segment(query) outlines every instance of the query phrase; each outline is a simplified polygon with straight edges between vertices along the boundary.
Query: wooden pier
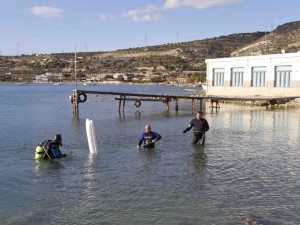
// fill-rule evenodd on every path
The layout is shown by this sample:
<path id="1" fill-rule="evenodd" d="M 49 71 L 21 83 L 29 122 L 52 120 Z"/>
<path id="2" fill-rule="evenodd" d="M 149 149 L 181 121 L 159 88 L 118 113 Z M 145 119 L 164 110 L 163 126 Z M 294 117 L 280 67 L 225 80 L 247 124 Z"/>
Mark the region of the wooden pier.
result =
<path id="1" fill-rule="evenodd" d="M 296 99 L 296 98 L 300 98 L 300 96 L 273 97 L 263 97 L 259 96 L 255 97 L 239 97 L 217 96 L 198 96 L 172 95 L 150 94 L 124 93 L 116 92 L 90 91 L 88 90 L 73 90 L 71 101 L 73 105 L 73 113 L 78 116 L 79 112 L 79 103 L 84 103 L 87 99 L 87 94 L 104 95 L 112 95 L 119 96 L 114 99 L 119 101 L 119 105 L 118 110 L 124 112 L 125 108 L 126 101 L 135 101 L 135 107 L 140 108 L 142 101 L 153 101 L 160 102 L 164 103 L 169 112 L 169 102 L 175 101 L 175 111 L 178 111 L 178 100 L 187 100 L 192 102 L 192 108 L 196 107 L 195 106 L 195 102 L 200 102 L 200 110 L 202 110 L 203 105 L 203 101 L 210 101 L 211 105 L 211 108 L 219 109 L 220 107 L 219 102 L 224 101 L 241 101 L 248 102 L 265 101 L 267 106 L 271 105 L 272 106 L 274 105 L 285 104 Z"/>

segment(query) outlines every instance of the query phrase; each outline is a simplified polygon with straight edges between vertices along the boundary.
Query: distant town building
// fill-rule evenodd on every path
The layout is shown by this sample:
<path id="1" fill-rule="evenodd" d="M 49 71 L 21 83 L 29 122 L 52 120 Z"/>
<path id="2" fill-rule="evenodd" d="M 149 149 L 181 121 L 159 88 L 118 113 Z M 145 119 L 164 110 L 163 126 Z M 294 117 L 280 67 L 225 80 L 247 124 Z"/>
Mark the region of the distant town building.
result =
<path id="1" fill-rule="evenodd" d="M 167 80 L 167 82 L 173 85 L 179 84 L 178 83 L 177 78 L 173 77 L 169 77 L 165 80 Z"/>
<path id="2" fill-rule="evenodd" d="M 178 83 L 189 83 L 189 79 L 187 75 L 179 75 L 177 78 Z"/>
<path id="3" fill-rule="evenodd" d="M 45 74 L 41 74 L 43 75 L 37 75 L 35 78 L 35 80 L 33 80 L 33 83 L 49 83 L 49 76 Z"/>
<path id="4" fill-rule="evenodd" d="M 207 65 L 207 94 L 210 95 L 247 96 L 300 96 L 300 52 L 296 53 L 292 53 L 267 55 L 240 57 L 209 59 L 205 61 Z"/>
<path id="5" fill-rule="evenodd" d="M 62 73 L 55 73 L 47 72 L 44 74 L 35 76 L 35 80 L 34 78 L 33 83 L 48 83 L 52 81 L 54 80 L 52 79 L 56 79 L 62 81 L 63 75 Z"/>

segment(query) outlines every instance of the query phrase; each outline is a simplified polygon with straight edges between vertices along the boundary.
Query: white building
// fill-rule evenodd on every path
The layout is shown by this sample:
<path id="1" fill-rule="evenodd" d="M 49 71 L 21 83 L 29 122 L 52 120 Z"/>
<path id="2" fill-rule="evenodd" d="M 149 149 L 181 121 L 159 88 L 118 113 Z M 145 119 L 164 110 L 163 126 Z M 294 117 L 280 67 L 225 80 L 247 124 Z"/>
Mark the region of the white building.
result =
<path id="1" fill-rule="evenodd" d="M 268 55 L 237 57 L 228 58 L 208 59 L 205 61 L 207 65 L 207 95 L 235 96 L 300 96 L 300 52 L 297 53 L 292 53 Z"/>
<path id="2" fill-rule="evenodd" d="M 35 78 L 35 80 L 33 80 L 33 83 L 49 83 L 49 76 L 45 74 L 41 74 L 43 75 L 37 75 Z"/>

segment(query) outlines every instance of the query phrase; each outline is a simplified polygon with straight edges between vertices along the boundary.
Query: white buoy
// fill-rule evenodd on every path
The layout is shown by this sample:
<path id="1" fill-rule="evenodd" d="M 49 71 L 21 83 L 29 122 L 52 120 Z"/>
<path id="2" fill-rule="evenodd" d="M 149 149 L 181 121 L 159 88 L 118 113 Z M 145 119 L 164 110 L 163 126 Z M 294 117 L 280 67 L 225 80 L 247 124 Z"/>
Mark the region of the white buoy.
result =
<path id="1" fill-rule="evenodd" d="M 95 154 L 97 153 L 97 144 L 96 135 L 93 122 L 92 120 L 86 119 L 86 130 L 88 142 L 90 153 Z"/>

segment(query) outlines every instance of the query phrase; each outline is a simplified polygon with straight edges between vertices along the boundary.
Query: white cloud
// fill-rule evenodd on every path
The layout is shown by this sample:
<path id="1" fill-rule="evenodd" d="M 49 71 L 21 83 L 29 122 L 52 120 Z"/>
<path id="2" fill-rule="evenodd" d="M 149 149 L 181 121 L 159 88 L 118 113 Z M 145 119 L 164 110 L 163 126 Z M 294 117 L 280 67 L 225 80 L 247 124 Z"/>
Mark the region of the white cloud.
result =
<path id="1" fill-rule="evenodd" d="M 112 15 L 104 14 L 100 13 L 102 14 L 99 14 L 99 19 L 102 20 L 110 20 L 114 19 L 114 16 Z"/>
<path id="2" fill-rule="evenodd" d="M 237 3 L 242 1 L 244 0 L 165 0 L 164 4 L 161 8 L 155 5 L 149 5 L 146 7 L 141 9 L 137 9 L 131 10 L 124 14 L 124 16 L 130 18 L 132 21 L 137 22 L 148 22 L 157 21 L 161 19 L 161 17 L 160 13 L 165 10 L 175 9 L 185 7 L 191 7 L 199 9 L 203 9 L 211 7 L 215 7 Z M 105 17 L 101 18 L 105 20 Z"/>
<path id="3" fill-rule="evenodd" d="M 38 6 L 30 8 L 31 13 L 37 16 L 48 18 L 62 18 L 62 16 L 63 10 L 58 8 L 53 7 L 41 6 Z"/>
<path id="4" fill-rule="evenodd" d="M 164 7 L 167 9 L 173 9 L 183 7 L 194 7 L 198 9 L 202 9 L 211 7 L 225 5 L 241 2 L 243 0 L 166 0 L 164 4 Z"/>
<path id="5" fill-rule="evenodd" d="M 128 11 L 124 16 L 128 17 L 132 20 L 136 22 L 149 22 L 156 21 L 160 20 L 160 10 L 157 6 L 153 5 L 149 5 L 145 8 L 141 9 L 136 9 Z"/>

